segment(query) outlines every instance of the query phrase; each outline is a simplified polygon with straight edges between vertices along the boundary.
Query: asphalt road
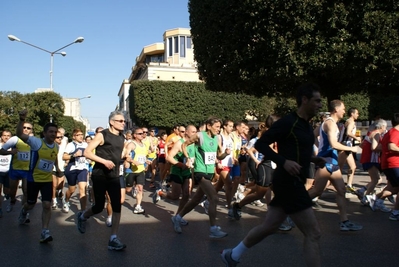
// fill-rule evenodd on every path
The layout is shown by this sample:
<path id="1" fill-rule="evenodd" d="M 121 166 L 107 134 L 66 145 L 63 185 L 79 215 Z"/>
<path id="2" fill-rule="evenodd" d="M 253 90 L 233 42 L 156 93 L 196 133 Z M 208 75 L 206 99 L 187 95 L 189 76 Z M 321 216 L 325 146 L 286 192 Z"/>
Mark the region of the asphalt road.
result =
<path id="1" fill-rule="evenodd" d="M 146 187 L 143 206 L 146 211 L 144 215 L 132 214 L 134 199 L 128 196 L 123 207 L 119 237 L 127 246 L 126 250 L 119 252 L 107 250 L 107 244 L 111 229 L 105 226 L 106 211 L 88 220 L 85 235 L 78 232 L 75 222 L 78 201 L 75 195 L 72 199 L 71 211 L 67 214 L 62 213 L 60 209 L 53 211 L 50 230 L 55 241 L 46 244 L 39 244 L 41 225 L 41 209 L 40 200 L 30 215 L 31 223 L 26 225 L 18 225 L 17 220 L 20 209 L 19 201 L 12 212 L 6 213 L 3 203 L 4 216 L 0 220 L 0 266 L 27 266 L 31 267 L 42 266 L 133 266 L 137 267 L 144 266 L 224 266 L 220 259 L 220 251 L 224 248 L 235 246 L 246 234 L 250 229 L 260 223 L 265 216 L 266 206 L 260 207 L 249 205 L 244 209 L 241 221 L 229 221 L 225 207 L 224 192 L 220 192 L 220 202 L 218 206 L 218 224 L 228 233 L 228 237 L 218 240 L 210 240 L 208 218 L 200 206 L 184 217 L 190 224 L 184 227 L 182 235 L 175 233 L 170 219 L 177 208 L 177 202 L 162 200 L 155 206 L 151 199 L 153 192 Z M 363 225 L 364 229 L 358 232 L 340 232 L 339 227 L 339 219 L 335 202 L 335 194 L 328 189 L 319 200 L 323 208 L 315 212 L 322 229 L 321 250 L 322 266 L 348 266 L 397 266 L 397 251 L 396 247 L 399 234 L 399 222 L 388 220 L 389 213 L 373 212 L 370 208 L 362 206 L 354 195 L 347 194 L 349 218 Z M 278 232 L 251 249 L 242 258 L 239 266 L 305 266 L 302 254 L 302 234 L 295 228 L 288 232 Z M 355 186 L 364 185 L 370 178 L 363 172 L 358 172 L 355 177 Z M 392 203 L 386 202 L 387 207 L 392 207 Z"/>

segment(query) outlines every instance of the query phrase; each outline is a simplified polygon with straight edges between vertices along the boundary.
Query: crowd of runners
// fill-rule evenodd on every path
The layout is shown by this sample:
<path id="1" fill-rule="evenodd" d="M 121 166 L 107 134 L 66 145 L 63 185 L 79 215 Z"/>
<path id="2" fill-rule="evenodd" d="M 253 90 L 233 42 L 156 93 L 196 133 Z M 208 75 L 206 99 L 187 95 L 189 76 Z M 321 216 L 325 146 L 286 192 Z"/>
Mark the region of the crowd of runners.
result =
<path id="1" fill-rule="evenodd" d="M 210 117 L 201 125 L 175 125 L 171 134 L 157 128 L 137 127 L 125 130 L 125 113 L 116 110 L 110 114 L 108 128 L 97 127 L 95 136 L 84 136 L 82 129 L 75 129 L 70 133 L 71 141 L 65 135 L 65 130 L 52 123 L 45 125 L 41 139 L 32 135 L 32 123 L 25 121 L 28 112 L 22 110 L 15 137 L 9 130 L 2 130 L 0 156 L 0 187 L 6 200 L 0 197 L 0 218 L 4 215 L 2 206 L 7 214 L 14 209 L 17 201 L 16 194 L 19 185 L 22 189 L 22 196 L 18 224 L 30 223 L 29 212 L 35 205 L 40 192 L 43 213 L 40 242 L 47 243 L 53 239 L 49 229 L 51 210 L 61 209 L 65 213 L 70 213 L 70 198 L 77 193 L 80 206 L 76 216 L 77 229 L 82 233 L 86 232 L 86 221 L 92 216 L 107 210 L 106 225 L 112 229 L 107 248 L 113 250 L 122 250 L 126 248 L 118 236 L 118 230 L 121 217 L 121 208 L 127 193 L 135 199 L 133 214 L 144 214 L 146 202 L 143 206 L 143 191 L 147 182 L 149 190 L 153 190 L 152 201 L 155 205 L 163 199 L 180 200 L 172 220 L 171 229 L 180 234 L 189 222 L 183 218 L 198 205 L 202 206 L 209 217 L 209 238 L 222 238 L 228 235 L 217 224 L 218 191 L 224 190 L 229 220 L 240 220 L 244 205 L 268 206 L 265 218 L 260 225 L 252 229 L 236 247 L 223 250 L 221 257 L 226 266 L 236 266 L 245 251 L 276 231 L 287 231 L 296 225 L 304 235 L 304 255 L 307 266 L 320 266 L 319 245 L 320 229 L 314 214 L 318 198 L 329 184 L 336 189 L 336 201 L 339 213 L 339 230 L 344 231 L 357 231 L 362 229 L 361 224 L 349 220 L 346 209 L 345 193 L 351 193 L 358 197 L 361 205 L 368 205 L 373 211 L 378 210 L 389 213 L 389 220 L 399 221 L 399 202 L 394 198 L 399 188 L 399 116 L 394 116 L 392 129 L 387 132 L 387 121 L 380 119 L 375 121 L 363 139 L 356 134 L 356 120 L 359 115 L 357 108 L 348 108 L 348 119 L 342 122 L 346 112 L 344 102 L 335 99 L 329 103 L 329 112 L 320 117 L 320 122 L 315 125 L 310 122 L 321 113 L 321 99 L 319 88 L 314 84 L 306 84 L 298 88 L 297 100 L 298 110 L 283 117 L 271 115 L 256 127 L 251 127 L 243 121 L 222 120 L 216 117 Z M 364 187 L 355 188 L 353 184 L 356 162 L 357 144 L 362 148 L 360 163 L 370 176 L 370 182 Z M 381 182 L 381 170 L 386 174 L 388 185 L 378 192 L 375 187 Z M 393 211 L 384 205 L 385 198 L 394 203 Z M 343 177 L 343 169 L 347 176 L 347 181 Z"/>

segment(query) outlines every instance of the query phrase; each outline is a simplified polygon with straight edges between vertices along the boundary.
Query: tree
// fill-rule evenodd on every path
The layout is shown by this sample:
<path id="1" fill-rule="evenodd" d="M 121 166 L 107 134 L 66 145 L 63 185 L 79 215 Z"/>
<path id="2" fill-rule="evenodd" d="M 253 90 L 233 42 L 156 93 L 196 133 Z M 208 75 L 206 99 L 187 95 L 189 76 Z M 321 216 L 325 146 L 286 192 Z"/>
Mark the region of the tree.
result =
<path id="1" fill-rule="evenodd" d="M 337 98 L 345 92 L 360 92 L 365 90 L 371 92 L 396 89 L 399 84 L 399 22 L 398 1 L 381 0 L 347 1 L 309 0 L 189 0 L 190 24 L 194 47 L 194 53 L 201 79 L 206 82 L 207 88 L 215 90 L 242 92 L 259 95 L 274 95 L 283 96 L 292 95 L 292 89 L 302 82 L 313 81 L 319 84 L 329 99 Z"/>

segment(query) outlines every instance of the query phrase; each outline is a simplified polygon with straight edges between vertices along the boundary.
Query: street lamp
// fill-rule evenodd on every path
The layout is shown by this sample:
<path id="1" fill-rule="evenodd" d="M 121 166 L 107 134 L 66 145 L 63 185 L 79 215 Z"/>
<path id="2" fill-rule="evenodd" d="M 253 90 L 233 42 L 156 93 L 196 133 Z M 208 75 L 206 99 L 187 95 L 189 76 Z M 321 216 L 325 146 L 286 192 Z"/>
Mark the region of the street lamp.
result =
<path id="1" fill-rule="evenodd" d="M 53 58 L 54 54 L 59 54 L 63 56 L 66 56 L 66 52 L 62 51 L 63 52 L 58 52 L 61 50 L 73 44 L 77 43 L 81 43 L 85 40 L 84 39 L 83 37 L 79 37 L 74 40 L 73 42 L 66 45 L 52 52 L 37 46 L 24 41 L 20 39 L 13 35 L 8 35 L 8 39 L 11 41 L 15 41 L 23 43 L 43 51 L 49 53 L 51 57 L 50 66 L 50 90 L 53 91 Z"/>
<path id="2" fill-rule="evenodd" d="M 69 102 L 69 116 L 73 117 L 72 110 L 72 103 L 78 101 L 83 100 L 81 99 L 91 98 L 91 95 L 87 95 L 87 96 L 79 98 L 74 98 L 70 99 L 64 98 L 63 100 L 67 102 Z"/>

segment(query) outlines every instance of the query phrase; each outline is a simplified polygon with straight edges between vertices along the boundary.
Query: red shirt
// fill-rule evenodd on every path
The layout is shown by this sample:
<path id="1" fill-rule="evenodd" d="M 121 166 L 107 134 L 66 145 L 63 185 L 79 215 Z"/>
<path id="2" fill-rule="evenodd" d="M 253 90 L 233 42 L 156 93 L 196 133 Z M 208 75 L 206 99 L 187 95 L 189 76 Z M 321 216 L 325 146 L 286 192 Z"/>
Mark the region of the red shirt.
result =
<path id="1" fill-rule="evenodd" d="M 392 128 L 385 134 L 382 140 L 381 166 L 382 170 L 390 168 L 399 168 L 399 153 L 397 152 L 392 151 L 388 150 L 388 143 L 392 143 L 399 147 L 399 132 L 396 128 Z"/>

